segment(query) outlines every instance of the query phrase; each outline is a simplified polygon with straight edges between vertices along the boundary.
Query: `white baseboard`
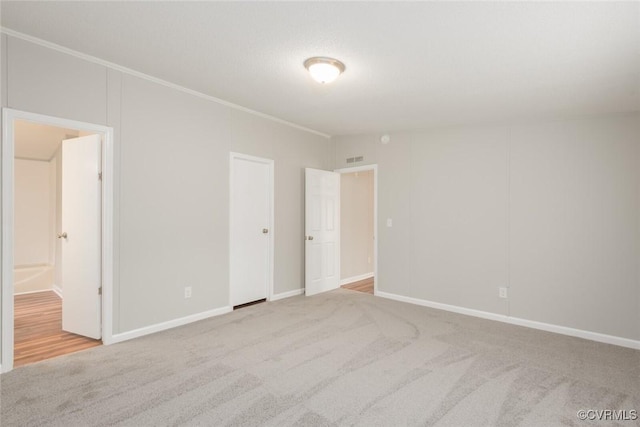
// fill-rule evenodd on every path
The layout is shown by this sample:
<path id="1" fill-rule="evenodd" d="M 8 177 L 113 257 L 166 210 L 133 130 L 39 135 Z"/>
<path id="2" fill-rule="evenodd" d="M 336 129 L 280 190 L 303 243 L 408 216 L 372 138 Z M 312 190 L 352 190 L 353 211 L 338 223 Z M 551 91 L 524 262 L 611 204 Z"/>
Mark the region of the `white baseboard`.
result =
<path id="1" fill-rule="evenodd" d="M 281 293 L 277 294 L 275 294 L 271 297 L 270 301 L 276 301 L 282 299 L 291 297 L 303 294 L 304 292 L 304 288 L 300 288 L 302 289 L 298 289 Z"/>
<path id="2" fill-rule="evenodd" d="M 15 295 L 23 295 L 39 293 L 46 292 L 54 291 L 54 289 L 40 289 L 42 290 L 38 290 L 19 292 L 13 294 Z"/>
<path id="3" fill-rule="evenodd" d="M 368 279 L 374 277 L 374 272 L 369 272 L 371 273 L 367 273 L 360 275 L 351 277 L 343 279 L 340 280 L 340 286 L 362 280 Z"/>
<path id="4" fill-rule="evenodd" d="M 579 338 L 640 350 L 640 341 L 589 331 L 524 319 L 456 306 L 409 297 L 379 291 L 375 291 L 375 295 L 381 297 L 394 300 L 428 307 L 457 313 L 511 324 Z"/>
<path id="5" fill-rule="evenodd" d="M 61 288 L 55 284 L 54 283 L 52 289 L 62 300 L 63 296 L 63 292 Z"/>
<path id="6" fill-rule="evenodd" d="M 201 320 L 225 314 L 233 311 L 231 305 L 196 314 L 149 326 L 118 334 L 112 335 L 111 339 L 106 340 L 102 340 L 105 345 L 113 344 L 124 341 L 162 331 L 191 323 Z"/>

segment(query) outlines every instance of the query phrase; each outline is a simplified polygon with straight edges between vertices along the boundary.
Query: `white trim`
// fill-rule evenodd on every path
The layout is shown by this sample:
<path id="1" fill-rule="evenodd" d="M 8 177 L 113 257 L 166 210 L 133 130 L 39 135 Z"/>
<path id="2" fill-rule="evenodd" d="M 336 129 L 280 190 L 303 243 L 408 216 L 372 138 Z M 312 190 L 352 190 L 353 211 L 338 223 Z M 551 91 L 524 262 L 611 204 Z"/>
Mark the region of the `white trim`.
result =
<path id="1" fill-rule="evenodd" d="M 28 291 L 14 293 L 14 296 L 20 295 L 24 295 L 40 293 L 47 292 L 54 292 L 58 293 L 52 288 L 48 289 L 47 289 Z"/>
<path id="2" fill-rule="evenodd" d="M 103 246 L 102 255 L 102 338 L 103 344 L 107 345 L 111 343 L 113 330 L 113 274 L 114 268 L 113 261 L 114 255 L 113 240 L 114 236 L 113 219 L 115 205 L 114 202 L 114 143 L 113 139 L 114 133 L 113 128 L 107 127 L 102 139 L 102 205 L 103 209 L 102 226 L 102 242 Z"/>
<path id="3" fill-rule="evenodd" d="M 346 173 L 350 173 L 367 171 L 372 170 L 377 171 L 377 164 L 368 164 L 370 165 L 366 165 L 351 167 L 335 169 L 334 172 L 341 173 L 341 174 Z"/>
<path id="4" fill-rule="evenodd" d="M 349 277 L 350 278 L 341 279 L 340 283 L 340 287 L 341 286 L 355 282 L 375 277 L 375 274 L 372 272 L 368 273 L 366 273 L 361 275 Z"/>
<path id="5" fill-rule="evenodd" d="M 112 328 L 113 262 L 113 208 L 114 204 L 113 185 L 113 128 L 105 126 L 6 108 L 3 108 L 2 139 L 2 266 L 2 348 L 0 359 L 5 373 L 13 369 L 13 349 L 14 345 L 13 326 L 13 228 L 14 136 L 14 121 L 18 119 L 65 128 L 77 129 L 97 133 L 102 135 L 102 243 L 102 339 L 104 344 L 111 343 Z"/>
<path id="6" fill-rule="evenodd" d="M 13 189 L 14 173 L 14 126 L 8 124 L 13 122 L 7 109 L 3 109 L 2 137 L 2 229 L 1 233 L 2 245 L 2 256 L 1 263 L 2 267 L 1 298 L 2 309 L 1 334 L 2 345 L 0 355 L 0 362 L 3 366 L 3 373 L 13 368 L 14 336 L 13 291 L 13 276 L 14 264 L 13 260 L 14 208 L 14 193 Z"/>
<path id="7" fill-rule="evenodd" d="M 62 300 L 63 297 L 63 292 L 61 288 L 55 284 L 53 284 L 52 289 Z"/>
<path id="8" fill-rule="evenodd" d="M 300 295 L 304 294 L 304 288 L 300 288 L 295 290 L 284 292 L 278 294 L 274 294 L 270 300 L 271 302 L 283 299 Z"/>
<path id="9" fill-rule="evenodd" d="M 13 142 L 14 126 L 8 126 L 10 118 L 7 110 L 3 108 L 2 115 L 2 240 L 2 340 L 2 350 L 0 354 L 0 362 L 3 366 L 3 372 L 10 371 L 13 367 L 13 270 L 14 266 L 13 259 L 13 176 L 14 149 Z"/>
<path id="10" fill-rule="evenodd" d="M 192 323 L 198 321 L 232 312 L 233 308 L 230 306 L 223 307 L 195 314 L 172 320 L 136 329 L 126 332 L 112 335 L 110 344 L 118 343 L 143 336 L 170 329 Z"/>
<path id="11" fill-rule="evenodd" d="M 640 341 L 589 331 L 524 319 L 488 312 L 435 302 L 383 292 L 375 291 L 375 296 L 427 307 L 485 319 L 531 328 L 564 335 L 581 338 L 593 341 L 625 347 L 640 350 Z"/>
<path id="12" fill-rule="evenodd" d="M 158 84 L 167 87 L 213 102 L 238 110 L 291 127 L 329 139 L 331 135 L 312 129 L 266 114 L 202 93 L 158 78 L 111 62 L 61 46 L 57 44 L 10 29 L 4 27 L 0 27 L 0 33 L 4 33 L 10 36 L 54 50 L 96 64 Z"/>
<path id="13" fill-rule="evenodd" d="M 233 280 L 231 276 L 231 249 L 233 242 L 233 237 L 231 234 L 234 217 L 234 209 L 232 196 L 234 189 L 234 182 L 233 178 L 234 164 L 234 160 L 244 160 L 268 165 L 269 175 L 269 222 L 268 226 L 269 230 L 269 259 L 268 264 L 269 268 L 268 275 L 268 282 L 266 292 L 266 300 L 271 301 L 274 295 L 274 273 L 275 267 L 274 263 L 275 257 L 275 220 L 274 216 L 275 194 L 275 190 L 274 171 L 275 167 L 274 160 L 244 154 L 230 151 L 229 163 L 229 224 L 229 305 L 233 307 L 234 303 L 232 299 L 232 288 Z"/>
<path id="14" fill-rule="evenodd" d="M 379 286 L 378 263 L 378 164 L 372 164 L 370 165 L 364 165 L 360 166 L 336 169 L 333 171 L 341 174 L 346 173 L 359 172 L 373 170 L 374 192 L 374 216 L 373 220 L 374 226 L 374 258 L 373 262 L 374 270 L 373 275 L 376 279 L 374 282 L 374 293 L 377 292 Z"/>

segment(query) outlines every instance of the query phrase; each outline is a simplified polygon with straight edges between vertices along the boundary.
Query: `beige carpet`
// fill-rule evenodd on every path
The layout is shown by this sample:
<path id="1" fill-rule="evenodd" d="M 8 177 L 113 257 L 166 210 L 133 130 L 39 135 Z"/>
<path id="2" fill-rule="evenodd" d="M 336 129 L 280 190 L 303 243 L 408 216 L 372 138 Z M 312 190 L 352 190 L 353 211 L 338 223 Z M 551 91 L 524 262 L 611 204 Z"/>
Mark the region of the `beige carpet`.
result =
<path id="1" fill-rule="evenodd" d="M 640 410 L 640 351 L 636 351 L 392 301 L 348 290 L 339 290 L 310 298 L 298 297 L 249 307 L 230 314 L 111 346 L 104 346 L 17 369 L 1 377 L 1 426 L 89 426 L 116 425 L 139 426 L 191 425 L 214 426 L 231 425 L 310 426 L 339 425 L 380 426 L 415 425 L 462 426 L 523 426 L 638 425 L 638 421 L 580 422 L 575 413 L 580 409 Z"/>

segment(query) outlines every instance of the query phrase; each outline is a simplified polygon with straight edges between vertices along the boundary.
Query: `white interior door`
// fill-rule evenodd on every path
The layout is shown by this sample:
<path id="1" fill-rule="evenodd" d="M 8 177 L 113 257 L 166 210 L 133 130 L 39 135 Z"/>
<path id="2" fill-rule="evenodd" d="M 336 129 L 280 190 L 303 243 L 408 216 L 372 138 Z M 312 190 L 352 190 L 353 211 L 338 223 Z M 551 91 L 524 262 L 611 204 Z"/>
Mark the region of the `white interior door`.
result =
<path id="1" fill-rule="evenodd" d="M 340 284 L 340 173 L 306 168 L 305 173 L 305 292 L 307 296 L 338 288 Z"/>
<path id="2" fill-rule="evenodd" d="M 230 265 L 231 305 L 235 306 L 267 298 L 272 275 L 272 258 L 271 253 L 273 234 L 272 223 L 273 164 L 271 160 L 231 153 L 231 178 L 230 249 Z"/>
<path id="3" fill-rule="evenodd" d="M 101 162 L 101 136 L 91 135 L 62 141 L 62 216 L 61 220 L 62 228 L 57 236 L 61 239 L 62 282 L 61 286 L 63 294 L 62 311 L 62 328 L 66 331 L 96 339 L 101 338 L 101 297 L 100 293 L 101 279 L 101 184 L 99 177 Z"/>

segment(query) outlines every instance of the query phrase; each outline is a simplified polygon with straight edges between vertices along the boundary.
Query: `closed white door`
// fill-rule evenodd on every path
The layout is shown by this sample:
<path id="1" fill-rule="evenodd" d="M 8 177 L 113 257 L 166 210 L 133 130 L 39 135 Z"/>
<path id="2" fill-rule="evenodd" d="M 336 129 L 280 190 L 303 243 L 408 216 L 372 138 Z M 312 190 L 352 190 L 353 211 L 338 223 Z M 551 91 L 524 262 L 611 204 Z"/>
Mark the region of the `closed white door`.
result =
<path id="1" fill-rule="evenodd" d="M 338 288 L 340 284 L 340 173 L 306 168 L 305 173 L 305 293 L 308 296 Z"/>
<path id="2" fill-rule="evenodd" d="M 235 306 L 267 298 L 271 282 L 273 261 L 272 252 L 273 231 L 272 226 L 273 161 L 239 154 L 231 153 L 230 224 L 230 263 L 231 305 Z"/>
<path id="3" fill-rule="evenodd" d="M 62 304 L 62 330 L 96 339 L 101 338 L 101 221 L 101 181 L 99 176 L 101 164 L 101 136 L 91 135 L 62 141 L 62 155 L 61 220 L 62 228 L 57 236 L 61 241 L 61 270 L 63 299 Z"/>

